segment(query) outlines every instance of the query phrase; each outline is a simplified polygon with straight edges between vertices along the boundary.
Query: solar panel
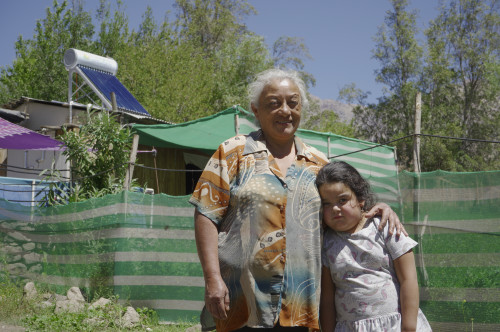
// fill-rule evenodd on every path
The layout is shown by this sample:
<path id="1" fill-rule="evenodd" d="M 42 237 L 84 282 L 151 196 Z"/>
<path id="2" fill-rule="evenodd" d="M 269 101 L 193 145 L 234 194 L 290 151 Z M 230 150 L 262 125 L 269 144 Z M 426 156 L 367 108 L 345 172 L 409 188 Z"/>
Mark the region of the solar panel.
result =
<path id="1" fill-rule="evenodd" d="M 126 88 L 114 75 L 98 70 L 78 65 L 80 69 L 102 94 L 110 101 L 111 99 L 111 92 L 114 92 L 116 97 L 117 107 L 120 109 L 150 116 L 150 115 L 144 108 Z"/>

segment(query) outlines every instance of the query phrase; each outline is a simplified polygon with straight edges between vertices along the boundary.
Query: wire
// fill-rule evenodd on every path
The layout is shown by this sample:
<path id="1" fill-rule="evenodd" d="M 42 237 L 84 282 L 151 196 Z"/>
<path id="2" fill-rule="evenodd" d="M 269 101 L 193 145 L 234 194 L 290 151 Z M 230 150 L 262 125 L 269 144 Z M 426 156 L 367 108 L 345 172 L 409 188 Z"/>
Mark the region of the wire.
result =
<path id="1" fill-rule="evenodd" d="M 467 138 L 462 138 L 446 136 L 435 135 L 427 134 L 412 134 L 399 138 L 379 144 L 363 149 L 358 150 L 331 157 L 328 158 L 330 159 L 337 158 L 343 156 L 361 152 L 364 151 L 376 148 L 382 146 L 411 137 L 420 136 L 447 139 L 466 141 L 485 143 L 492 143 L 496 144 L 500 143 L 500 141 L 490 140 L 473 139 Z"/>
<path id="2" fill-rule="evenodd" d="M 385 146 L 392 143 L 412 137 L 418 136 L 457 140 L 466 141 L 485 143 L 493 143 L 498 144 L 500 141 L 464 138 L 445 136 L 426 134 L 411 134 L 405 136 L 369 147 L 335 156 L 329 157 L 329 159 L 332 159 L 344 156 L 369 150 L 382 146 Z M 132 166 L 153 170 L 176 172 L 190 172 L 194 173 L 203 172 L 203 170 L 170 169 L 159 168 L 142 165 L 130 162 L 126 162 L 113 168 L 91 175 L 72 180 L 75 182 L 101 175 L 126 165 L 134 165 Z M 45 169 L 30 169 L 22 167 L 4 164 L 0 164 L 0 168 L 11 168 L 27 170 L 31 172 L 26 172 L 16 171 L 17 173 L 33 175 L 33 171 L 45 171 Z M 151 153 L 156 154 L 157 150 L 153 148 L 151 151 L 139 151 L 143 153 Z M 56 172 L 66 172 L 71 170 L 47 170 L 51 173 Z M 4 184 L 0 183 L 0 185 L 32 185 L 30 184 Z M 69 179 L 69 177 L 59 176 L 61 178 Z"/>
<path id="3" fill-rule="evenodd" d="M 42 200 L 38 201 L 34 201 L 18 200 L 14 200 L 2 198 L 0 198 L 1 199 L 3 199 L 9 202 L 15 202 L 32 203 L 45 203 L 47 202 Z"/>
<path id="4" fill-rule="evenodd" d="M 118 165 L 110 169 L 99 172 L 95 174 L 83 177 L 78 178 L 73 180 L 72 182 L 78 182 L 81 180 L 82 180 L 98 176 L 109 172 L 124 166 L 133 163 L 127 162 L 124 163 L 119 165 Z"/>
<path id="5" fill-rule="evenodd" d="M 78 178 L 73 180 L 72 183 L 78 182 L 82 180 L 98 176 L 109 172 L 125 165 L 129 164 L 128 162 L 120 165 L 118 165 L 113 168 L 103 171 L 97 173 L 89 176 Z M 18 184 L 4 183 L 0 183 L 0 185 L 13 186 L 31 186 L 34 184 Z M 47 182 L 42 180 L 39 181 L 39 182 L 34 185 L 36 186 L 47 186 Z M 21 192 L 33 192 L 31 191 L 19 191 L 0 188 L 0 191 Z M 39 192 L 41 192 L 49 189 L 40 189 Z M 60 181 L 58 181 L 64 183 L 66 182 Z M 66 178 L 68 177 L 64 177 L 62 178 Z"/>
<path id="6" fill-rule="evenodd" d="M 22 174 L 37 175 L 38 177 L 39 173 L 27 172 L 26 172 L 16 170 L 12 172 L 19 174 Z M 59 178 L 63 178 L 68 179 L 70 178 L 65 176 L 59 175 Z"/>
<path id="7" fill-rule="evenodd" d="M 13 192 L 34 192 L 34 190 L 13 190 L 0 188 L 0 191 Z M 47 191 L 50 189 L 42 188 L 38 191 L 40 192 Z M 35 190 L 36 192 L 36 189 Z"/>
<path id="8" fill-rule="evenodd" d="M 12 165 L 4 164 L 0 164 L 0 166 L 7 168 L 23 169 L 25 170 L 42 171 L 47 170 L 45 169 L 34 169 L 22 167 Z M 71 171 L 68 169 L 64 169 L 58 170 L 56 169 L 52 170 L 51 168 L 51 171 L 61 171 L 59 172 L 67 171 Z"/>
<path id="9" fill-rule="evenodd" d="M 131 163 L 135 165 L 134 166 L 148 169 L 155 170 L 165 171 L 178 172 L 203 172 L 203 170 L 195 170 L 177 169 L 166 169 L 151 167 L 137 164 L 133 163 Z"/>
<path id="10" fill-rule="evenodd" d="M 331 157 L 328 158 L 330 159 L 337 158 L 343 156 L 361 152 L 364 151 L 373 149 L 377 147 L 383 146 L 388 144 L 414 136 L 414 134 L 412 134 L 400 138 L 383 143 L 372 146 L 367 148 L 354 151 Z"/>
<path id="11" fill-rule="evenodd" d="M 496 144 L 500 143 L 500 141 L 490 140 L 473 139 L 467 138 L 462 138 L 445 136 L 426 134 L 413 134 L 416 135 L 420 136 L 431 137 L 440 138 L 457 140 L 468 141 L 486 143 L 496 143 Z"/>

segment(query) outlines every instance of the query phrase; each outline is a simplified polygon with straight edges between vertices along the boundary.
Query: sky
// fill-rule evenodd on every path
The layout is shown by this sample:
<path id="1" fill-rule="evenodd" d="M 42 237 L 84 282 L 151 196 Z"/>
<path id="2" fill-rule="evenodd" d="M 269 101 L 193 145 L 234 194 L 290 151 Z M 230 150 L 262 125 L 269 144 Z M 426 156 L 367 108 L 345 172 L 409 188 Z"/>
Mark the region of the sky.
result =
<path id="1" fill-rule="evenodd" d="M 337 99 L 339 90 L 345 85 L 353 83 L 361 90 L 371 92 L 368 101 L 373 102 L 382 95 L 383 85 L 375 81 L 375 70 L 381 67 L 371 54 L 375 46 L 373 39 L 379 26 L 383 24 L 386 12 L 393 9 L 389 0 L 247 0 L 256 9 L 257 14 L 246 18 L 244 22 L 249 30 L 265 38 L 266 44 L 270 47 L 280 36 L 299 37 L 309 49 L 312 59 L 306 60 L 304 70 L 312 74 L 316 80 L 316 85 L 309 90 L 312 94 L 322 99 Z M 45 9 L 52 6 L 53 0 L 5 0 L 0 6 L 0 66 L 10 66 L 15 58 L 15 42 L 20 34 L 25 39 L 32 39 L 37 20 L 45 18 Z M 173 0 L 123 0 L 129 20 L 129 28 L 137 30 L 148 5 L 152 8 L 157 23 L 161 22 L 168 11 L 174 12 Z M 409 10 L 417 10 L 417 26 L 421 31 L 428 27 L 429 21 L 437 16 L 439 0 L 409 0 Z M 84 9 L 94 14 L 99 5 L 99 0 L 84 0 Z M 423 35 L 419 33 L 418 38 L 423 41 Z"/>

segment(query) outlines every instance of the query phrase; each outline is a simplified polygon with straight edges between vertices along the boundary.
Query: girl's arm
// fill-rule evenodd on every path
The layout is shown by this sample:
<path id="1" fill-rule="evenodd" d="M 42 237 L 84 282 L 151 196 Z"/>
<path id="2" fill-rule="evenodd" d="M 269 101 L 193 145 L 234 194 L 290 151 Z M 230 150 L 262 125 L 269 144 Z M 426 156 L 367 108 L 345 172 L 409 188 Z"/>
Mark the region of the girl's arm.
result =
<path id="1" fill-rule="evenodd" d="M 335 298 L 335 286 L 332 280 L 329 268 L 322 266 L 321 285 L 320 308 L 320 323 L 321 331 L 329 332 L 334 331 L 336 323 Z"/>
<path id="2" fill-rule="evenodd" d="M 419 304 L 419 292 L 416 269 L 414 255 L 412 250 L 411 250 L 394 260 L 395 269 L 400 285 L 400 292 L 401 310 L 402 322 L 401 331 L 405 332 L 408 331 L 416 331 L 417 319 Z"/>

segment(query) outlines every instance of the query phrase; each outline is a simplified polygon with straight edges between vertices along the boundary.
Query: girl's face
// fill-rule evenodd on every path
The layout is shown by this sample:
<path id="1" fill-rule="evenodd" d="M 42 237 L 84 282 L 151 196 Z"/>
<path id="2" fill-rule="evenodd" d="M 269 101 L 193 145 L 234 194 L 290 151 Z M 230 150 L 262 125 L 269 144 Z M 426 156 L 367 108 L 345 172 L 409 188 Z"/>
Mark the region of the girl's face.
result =
<path id="1" fill-rule="evenodd" d="M 358 225 L 363 219 L 364 214 L 362 210 L 364 203 L 364 201 L 359 202 L 356 196 L 349 187 L 339 182 L 333 183 L 326 183 L 320 186 L 319 191 L 321 198 L 323 214 L 323 222 L 329 227 L 336 231 L 354 233 Z"/>

